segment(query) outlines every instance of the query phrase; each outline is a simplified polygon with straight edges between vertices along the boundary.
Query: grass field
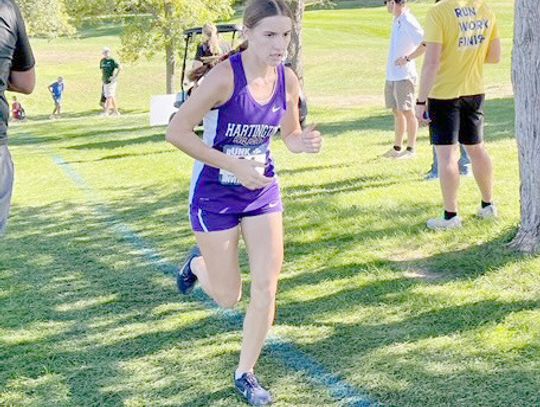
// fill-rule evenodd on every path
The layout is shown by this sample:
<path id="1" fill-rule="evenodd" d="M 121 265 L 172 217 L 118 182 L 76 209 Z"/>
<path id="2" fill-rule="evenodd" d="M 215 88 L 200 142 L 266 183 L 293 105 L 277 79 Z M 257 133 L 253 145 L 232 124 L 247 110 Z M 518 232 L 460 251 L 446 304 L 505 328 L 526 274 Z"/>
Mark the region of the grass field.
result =
<path id="1" fill-rule="evenodd" d="M 258 369 L 264 383 L 272 389 L 278 406 L 486 406 L 540 406 L 540 258 L 519 256 L 506 248 L 519 223 L 519 185 L 510 76 L 513 0 L 489 0 L 499 17 L 505 57 L 500 65 L 486 68 L 488 100 L 486 136 L 496 169 L 496 193 L 501 219 L 486 223 L 473 218 L 480 199 L 472 179 L 463 179 L 460 195 L 463 230 L 436 234 L 425 229 L 425 220 L 441 212 L 439 185 L 421 180 L 432 159 L 425 129 L 421 131 L 418 160 L 397 163 L 378 158 L 392 142 L 392 117 L 381 107 L 390 19 L 383 7 L 367 1 L 342 2 L 335 10 L 309 10 L 305 17 L 306 90 L 310 101 L 310 117 L 325 135 L 325 149 L 319 156 L 291 155 L 278 139 L 273 145 L 285 202 L 286 257 L 278 295 L 279 311 L 273 339 L 262 355 Z M 124 66 L 119 87 L 122 118 L 98 118 L 100 48 L 106 45 L 118 49 L 118 26 L 83 31 L 79 39 L 33 40 L 38 63 L 38 89 L 33 96 L 21 97 L 30 120 L 10 127 L 11 149 L 17 169 L 17 182 L 8 234 L 0 243 L 0 406 L 241 406 L 230 380 L 239 354 L 241 317 L 249 300 L 249 275 L 245 274 L 244 297 L 237 314 L 218 311 L 199 292 L 192 298 L 178 296 L 170 271 L 194 241 L 186 214 L 192 160 L 164 143 L 164 127 L 148 127 L 149 96 L 164 93 L 164 63 L 159 59 Z M 60 74 L 67 79 L 66 118 L 55 121 L 46 119 L 53 108 L 45 87 Z M 429 3 L 413 3 L 412 9 L 422 22 Z M 348 391 L 336 391 L 336 380 Z M 246 257 L 242 254 L 242 268 L 247 271 Z"/>

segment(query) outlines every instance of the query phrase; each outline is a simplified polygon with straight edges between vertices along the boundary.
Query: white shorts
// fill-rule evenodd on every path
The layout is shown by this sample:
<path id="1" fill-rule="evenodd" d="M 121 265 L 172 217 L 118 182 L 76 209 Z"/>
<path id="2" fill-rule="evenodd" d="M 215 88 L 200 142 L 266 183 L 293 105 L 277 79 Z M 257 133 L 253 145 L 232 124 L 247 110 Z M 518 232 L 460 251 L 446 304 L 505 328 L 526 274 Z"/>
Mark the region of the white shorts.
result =
<path id="1" fill-rule="evenodd" d="M 10 208 L 14 177 L 14 166 L 7 145 L 0 145 L 0 236 L 4 235 Z"/>
<path id="2" fill-rule="evenodd" d="M 111 83 L 105 84 L 104 85 L 103 89 L 105 98 L 109 98 L 117 96 L 116 95 L 116 93 L 117 81 L 112 81 Z"/>

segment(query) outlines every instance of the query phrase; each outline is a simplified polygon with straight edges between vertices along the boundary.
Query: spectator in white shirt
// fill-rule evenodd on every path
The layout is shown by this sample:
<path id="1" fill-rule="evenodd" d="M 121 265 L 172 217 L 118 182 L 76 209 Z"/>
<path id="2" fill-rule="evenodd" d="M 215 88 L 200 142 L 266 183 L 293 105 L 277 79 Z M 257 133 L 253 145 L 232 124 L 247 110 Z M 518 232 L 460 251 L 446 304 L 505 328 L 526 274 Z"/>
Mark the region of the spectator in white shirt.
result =
<path id="1" fill-rule="evenodd" d="M 407 0 L 385 1 L 388 12 L 394 15 L 392 28 L 385 89 L 385 101 L 386 107 L 392 109 L 394 117 L 395 133 L 394 145 L 383 157 L 403 159 L 415 157 L 415 149 L 418 124 L 415 114 L 415 86 L 417 78 L 416 66 L 411 54 L 419 49 L 422 50 L 423 30 L 419 23 L 407 6 Z M 407 133 L 407 147 L 403 151 L 403 142 L 405 133 Z"/>

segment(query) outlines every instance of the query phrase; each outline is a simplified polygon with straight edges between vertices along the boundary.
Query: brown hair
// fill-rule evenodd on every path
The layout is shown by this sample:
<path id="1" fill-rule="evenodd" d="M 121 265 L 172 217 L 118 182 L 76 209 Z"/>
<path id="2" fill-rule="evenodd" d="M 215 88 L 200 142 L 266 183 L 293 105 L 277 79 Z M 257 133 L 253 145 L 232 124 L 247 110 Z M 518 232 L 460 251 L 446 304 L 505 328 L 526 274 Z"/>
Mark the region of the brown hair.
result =
<path id="1" fill-rule="evenodd" d="M 293 16 L 291 10 L 288 5 L 284 0 L 251 0 L 245 8 L 243 16 L 243 25 L 247 28 L 254 28 L 259 22 L 265 18 L 275 16 L 284 16 L 293 19 Z"/>
<path id="2" fill-rule="evenodd" d="M 250 0 L 244 10 L 243 17 L 243 26 L 250 29 L 254 28 L 259 22 L 265 18 L 275 16 L 283 16 L 288 17 L 292 20 L 293 16 L 288 4 L 283 0 Z M 187 77 L 191 81 L 197 81 L 209 72 L 213 67 L 236 53 L 244 51 L 248 46 L 248 42 L 245 41 L 234 49 L 220 57 L 213 57 L 203 58 L 203 65 L 200 67 L 189 72 Z"/>

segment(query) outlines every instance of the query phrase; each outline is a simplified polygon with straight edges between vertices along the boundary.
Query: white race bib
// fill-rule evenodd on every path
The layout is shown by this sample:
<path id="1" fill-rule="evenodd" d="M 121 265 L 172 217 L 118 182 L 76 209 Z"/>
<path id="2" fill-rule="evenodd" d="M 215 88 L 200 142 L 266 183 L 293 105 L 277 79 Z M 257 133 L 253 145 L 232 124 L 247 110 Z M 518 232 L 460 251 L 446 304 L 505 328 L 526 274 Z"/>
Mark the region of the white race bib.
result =
<path id="1" fill-rule="evenodd" d="M 253 160 L 266 165 L 266 157 L 267 145 L 263 145 L 251 147 L 232 145 L 225 145 L 223 148 L 223 153 L 227 154 L 227 155 L 241 159 Z M 234 174 L 226 170 L 220 169 L 219 174 L 219 182 L 223 185 L 242 185 Z M 266 167 L 255 167 L 256 171 L 263 175 Z"/>

